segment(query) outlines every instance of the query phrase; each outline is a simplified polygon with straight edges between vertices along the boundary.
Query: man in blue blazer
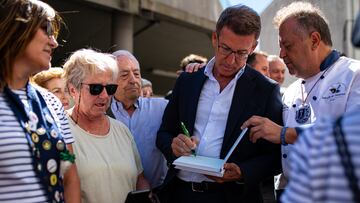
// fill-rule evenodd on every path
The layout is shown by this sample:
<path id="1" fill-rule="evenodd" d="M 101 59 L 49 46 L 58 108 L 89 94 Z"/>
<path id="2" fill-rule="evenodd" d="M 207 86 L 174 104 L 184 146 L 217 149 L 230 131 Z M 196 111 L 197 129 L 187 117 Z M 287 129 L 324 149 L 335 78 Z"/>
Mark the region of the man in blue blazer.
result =
<path id="1" fill-rule="evenodd" d="M 266 178 L 281 173 L 280 147 L 265 140 L 259 140 L 255 143 L 251 143 L 247 135 L 243 138 L 224 167 L 225 171 L 223 178 L 207 176 L 182 170 L 176 170 L 172 164 L 175 159 L 184 155 L 191 155 L 191 150 L 195 150 L 198 155 L 219 158 L 224 158 L 240 133 L 242 123 L 253 115 L 260 115 L 268 118 L 279 124 L 282 122 L 282 105 L 280 97 L 279 86 L 274 82 L 246 65 L 246 58 L 255 50 L 261 27 L 260 18 L 255 11 L 245 5 L 238 5 L 225 9 L 221 14 L 216 26 L 216 30 L 212 35 L 212 43 L 216 54 L 203 69 L 195 73 L 184 73 L 178 78 L 174 88 L 172 97 L 165 110 L 161 126 L 158 132 L 156 144 L 167 160 L 169 168 L 166 178 L 158 193 L 162 202 L 177 202 L 181 203 L 196 202 L 262 202 L 261 193 L 259 187 L 259 183 Z M 185 136 L 180 125 L 183 121 L 192 136 L 192 138 Z"/>

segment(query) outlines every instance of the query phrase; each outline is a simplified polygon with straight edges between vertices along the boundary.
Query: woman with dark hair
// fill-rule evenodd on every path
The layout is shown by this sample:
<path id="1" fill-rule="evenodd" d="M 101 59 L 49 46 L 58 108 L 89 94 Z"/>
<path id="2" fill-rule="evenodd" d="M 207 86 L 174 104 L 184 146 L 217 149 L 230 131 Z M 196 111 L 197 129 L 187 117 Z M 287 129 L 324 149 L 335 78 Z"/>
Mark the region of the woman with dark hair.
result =
<path id="1" fill-rule="evenodd" d="M 0 0 L 0 138 L 0 202 L 65 202 L 80 202 L 80 195 L 79 180 L 74 162 L 71 144 L 74 140 L 70 132 L 69 125 L 62 106 L 59 100 L 53 99 L 53 95 L 46 91 L 33 87 L 29 82 L 29 77 L 36 73 L 49 68 L 52 52 L 58 45 L 56 38 L 60 28 L 61 19 L 49 5 L 37 0 Z"/>

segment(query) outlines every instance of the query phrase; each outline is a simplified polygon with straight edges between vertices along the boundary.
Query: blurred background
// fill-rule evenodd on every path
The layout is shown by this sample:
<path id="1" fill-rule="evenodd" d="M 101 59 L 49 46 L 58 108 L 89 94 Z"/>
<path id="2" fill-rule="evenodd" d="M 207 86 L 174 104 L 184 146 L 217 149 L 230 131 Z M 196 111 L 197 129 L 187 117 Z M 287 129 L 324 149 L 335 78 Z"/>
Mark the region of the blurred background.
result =
<path id="1" fill-rule="evenodd" d="M 262 29 L 258 48 L 270 54 L 279 54 L 277 31 L 273 26 L 272 20 L 277 10 L 294 0 L 47 0 L 46 2 L 56 9 L 64 19 L 66 26 L 62 31 L 58 39 L 60 46 L 55 52 L 52 62 L 52 66 L 61 66 L 69 55 L 74 51 L 81 48 L 91 48 L 106 52 L 110 52 L 120 49 L 125 49 L 130 51 L 136 56 L 140 63 L 142 76 L 152 82 L 155 95 L 165 95 L 173 86 L 177 77 L 176 72 L 179 68 L 180 60 L 191 53 L 201 55 L 211 59 L 213 55 L 213 49 L 211 45 L 211 34 L 215 27 L 216 21 L 221 11 L 228 6 L 240 3 L 250 6 L 260 14 L 262 19 Z M 359 0 L 309 0 L 322 10 L 327 18 L 330 26 L 334 48 L 352 58 L 360 59 L 360 52 L 351 45 L 351 32 L 359 7 Z M 284 86 L 288 85 L 295 79 L 287 75 Z"/>

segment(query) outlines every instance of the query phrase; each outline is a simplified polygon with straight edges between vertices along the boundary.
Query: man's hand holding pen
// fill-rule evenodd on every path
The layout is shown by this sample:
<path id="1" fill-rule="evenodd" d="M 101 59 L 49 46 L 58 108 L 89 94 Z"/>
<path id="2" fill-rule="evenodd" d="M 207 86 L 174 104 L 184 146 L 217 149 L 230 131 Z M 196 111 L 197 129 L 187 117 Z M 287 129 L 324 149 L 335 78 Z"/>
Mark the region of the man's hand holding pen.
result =
<path id="1" fill-rule="evenodd" d="M 172 151 L 176 157 L 185 156 L 183 155 L 188 156 L 193 154 L 192 150 L 195 150 L 197 146 L 198 142 L 198 140 L 195 136 L 189 137 L 184 134 L 180 134 L 172 140 L 172 145 L 171 143 Z"/>

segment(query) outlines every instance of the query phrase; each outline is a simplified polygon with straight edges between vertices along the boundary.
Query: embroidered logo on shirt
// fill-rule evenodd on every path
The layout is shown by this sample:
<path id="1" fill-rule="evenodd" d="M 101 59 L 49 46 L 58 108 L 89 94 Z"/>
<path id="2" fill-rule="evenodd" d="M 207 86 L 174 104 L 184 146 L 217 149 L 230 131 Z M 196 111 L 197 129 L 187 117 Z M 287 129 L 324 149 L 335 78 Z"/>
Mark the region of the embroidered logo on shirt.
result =
<path id="1" fill-rule="evenodd" d="M 337 83 L 330 85 L 325 93 L 322 97 L 322 99 L 324 99 L 330 102 L 334 101 L 338 98 L 345 95 L 346 89 L 346 88 L 345 84 L 341 83 Z"/>

